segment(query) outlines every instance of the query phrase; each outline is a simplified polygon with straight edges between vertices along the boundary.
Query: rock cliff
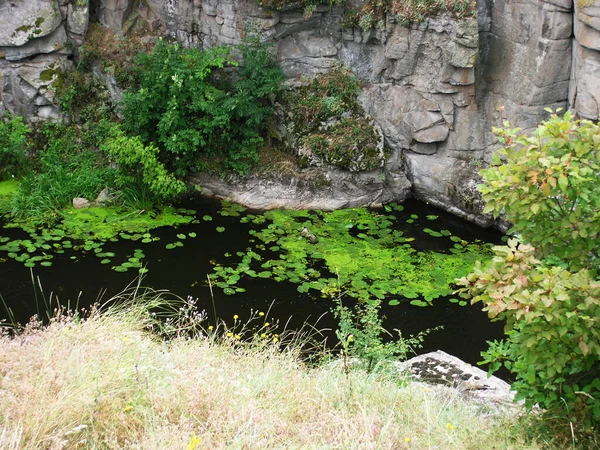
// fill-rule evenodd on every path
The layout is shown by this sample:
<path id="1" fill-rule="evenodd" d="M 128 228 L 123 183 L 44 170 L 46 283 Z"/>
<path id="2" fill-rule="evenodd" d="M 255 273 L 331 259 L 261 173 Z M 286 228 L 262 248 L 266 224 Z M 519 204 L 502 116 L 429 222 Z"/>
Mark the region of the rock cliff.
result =
<path id="1" fill-rule="evenodd" d="M 1 109 L 32 119 L 60 118 L 61 112 L 54 102 L 52 86 L 62 71 L 72 67 L 72 56 L 82 42 L 90 16 L 117 33 L 124 33 L 133 21 L 143 21 L 153 30 L 163 26 L 164 32 L 187 46 L 209 47 L 240 42 L 247 30 L 260 30 L 264 39 L 276 42 L 279 62 L 289 78 L 322 73 L 341 60 L 364 82 L 359 102 L 380 128 L 392 153 L 378 175 L 395 183 L 406 175 L 416 196 L 486 226 L 491 220 L 479 214 L 481 205 L 476 192 L 479 168 L 488 160 L 496 145 L 490 129 L 509 119 L 513 125 L 530 129 L 547 115 L 543 108 L 571 108 L 581 117 L 598 121 L 600 96 L 600 1 L 584 0 L 479 0 L 477 18 L 456 20 L 444 15 L 405 27 L 388 18 L 383 27 L 369 31 L 342 27 L 343 13 L 339 6 L 319 5 L 308 18 L 300 7 L 274 11 L 259 7 L 254 0 L 90 0 L 9 0 L 0 2 L 0 16 L 4 25 L 0 31 Z"/>

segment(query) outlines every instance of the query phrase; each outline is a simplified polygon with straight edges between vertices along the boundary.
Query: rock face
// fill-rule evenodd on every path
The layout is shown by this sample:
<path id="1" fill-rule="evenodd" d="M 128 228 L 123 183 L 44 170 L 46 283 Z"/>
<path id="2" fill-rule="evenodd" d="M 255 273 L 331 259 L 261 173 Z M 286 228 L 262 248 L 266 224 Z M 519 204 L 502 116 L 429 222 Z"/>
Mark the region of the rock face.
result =
<path id="1" fill-rule="evenodd" d="M 456 20 L 444 15 L 405 27 L 388 18 L 382 29 L 367 30 L 342 28 L 343 10 L 337 6 L 321 5 L 307 18 L 300 7 L 274 11 L 259 7 L 254 0 L 148 0 L 141 2 L 126 0 L 35 0 L 0 3 L 0 15 L 3 24 L 0 35 L 1 110 L 23 115 L 32 120 L 61 117 L 54 102 L 52 86 L 62 71 L 72 68 L 71 50 L 81 44 L 86 29 L 90 9 L 102 24 L 122 34 L 140 17 L 153 27 L 162 25 L 168 34 L 186 46 L 207 47 L 240 43 L 248 32 L 259 32 L 262 40 L 275 42 L 278 60 L 289 78 L 326 72 L 341 60 L 364 82 L 360 100 L 364 109 L 376 122 L 391 153 L 383 168 L 372 172 L 381 179 L 398 180 L 406 176 L 412 184 L 412 194 L 485 226 L 492 221 L 481 214 L 481 203 L 476 190 L 478 171 L 497 147 L 490 129 L 506 120 L 527 130 L 546 117 L 545 107 L 572 109 L 583 118 L 598 120 L 600 113 L 600 7 L 595 0 L 531 0 L 525 1 L 479 0 L 477 18 Z"/>
<path id="2" fill-rule="evenodd" d="M 0 80 L 1 84 L 0 97 L 2 101 L 0 110 L 24 116 L 31 121 L 46 119 L 61 119 L 61 112 L 54 102 L 53 83 L 60 78 L 62 72 L 74 68 L 69 58 L 72 52 L 71 47 L 81 44 L 87 28 L 88 20 L 88 7 L 85 1 L 30 0 L 26 2 L 18 1 L 4 2 L 0 3 L 0 16 L 3 25 L 0 30 Z"/>
<path id="3" fill-rule="evenodd" d="M 202 194 L 230 200 L 252 209 L 272 209 L 277 208 L 330 210 L 363 206 L 379 207 L 383 203 L 397 201 L 401 202 L 410 196 L 410 183 L 403 175 L 386 178 L 384 171 L 361 173 L 357 174 L 332 168 L 325 172 L 325 178 L 317 180 L 308 180 L 293 176 L 285 176 L 264 178 L 256 177 L 241 179 L 232 178 L 224 180 L 201 175 L 192 177 L 191 182 L 199 186 Z"/>

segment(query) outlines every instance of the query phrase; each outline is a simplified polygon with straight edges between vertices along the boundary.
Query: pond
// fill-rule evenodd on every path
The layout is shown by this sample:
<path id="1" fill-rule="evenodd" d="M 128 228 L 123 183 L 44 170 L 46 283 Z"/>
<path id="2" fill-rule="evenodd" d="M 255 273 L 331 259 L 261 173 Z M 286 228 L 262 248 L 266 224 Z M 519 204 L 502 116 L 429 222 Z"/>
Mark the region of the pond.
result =
<path id="1" fill-rule="evenodd" d="M 196 211 L 196 223 L 154 229 L 148 239 L 121 239 L 103 244 L 102 250 L 65 248 L 64 253 L 54 254 L 48 266 L 37 264 L 30 269 L 0 249 L 1 295 L 17 321 L 24 323 L 38 311 L 34 297 L 44 298 L 57 297 L 61 305 L 85 307 L 101 299 L 106 300 L 136 280 L 137 270 L 117 271 L 115 262 L 96 255 L 125 255 L 121 259 L 137 255 L 148 272 L 143 275 L 142 285 L 170 291 L 182 297 L 191 296 L 198 299 L 198 305 L 213 318 L 213 305 L 207 281 L 207 275 L 222 287 L 214 286 L 214 304 L 218 317 L 231 323 L 235 314 L 243 321 L 254 311 L 268 312 L 269 317 L 292 329 L 299 329 L 304 323 L 315 324 L 317 329 L 335 330 L 336 322 L 331 312 L 332 300 L 321 296 L 318 287 L 323 287 L 323 277 L 336 278 L 326 266 L 342 260 L 339 245 L 334 249 L 326 248 L 317 254 L 331 229 L 321 227 L 321 223 L 333 222 L 328 214 L 317 212 L 294 213 L 283 218 L 292 231 L 284 232 L 275 227 L 276 217 L 249 211 L 196 196 L 186 201 L 181 207 Z M 486 348 L 486 340 L 502 338 L 502 324 L 490 322 L 479 307 L 461 306 L 444 296 L 427 301 L 421 293 L 408 290 L 406 298 L 399 294 L 382 296 L 382 312 L 386 329 L 400 329 L 404 336 L 442 325 L 444 330 L 432 332 L 427 338 L 421 353 L 441 349 L 472 364 L 480 360 L 480 352 Z M 395 248 L 400 241 L 416 256 L 435 251 L 447 254 L 452 245 L 461 248 L 477 241 L 500 243 L 501 235 L 493 230 L 481 229 L 429 205 L 410 199 L 399 207 L 374 212 L 380 222 L 376 225 L 363 223 L 365 210 L 350 212 L 342 219 L 342 228 L 348 231 L 347 239 L 359 239 L 369 248 L 369 240 L 397 238 L 388 247 Z M 307 242 L 301 235 L 302 226 L 308 223 L 322 241 L 313 247 L 302 247 L 306 258 L 297 261 L 281 255 L 284 245 L 299 245 Z M 12 239 L 26 239 L 26 233 L 17 229 L 0 229 L 0 236 Z M 298 273 L 304 282 L 299 284 L 293 273 L 277 278 L 277 264 L 284 261 L 288 264 L 285 270 Z M 263 269 L 243 266 L 244 257 L 251 260 L 258 253 Z M 351 263 L 366 264 L 361 255 L 349 257 Z M 0 319 L 7 319 L 8 313 L 0 304 Z M 368 294 L 363 289 L 355 291 L 355 298 Z M 335 335 L 330 331 L 324 333 L 332 343 Z M 384 262 L 386 248 L 377 249 Z M 356 300 L 342 297 L 347 304 Z M 353 249 L 347 248 L 343 254 L 350 254 Z M 420 302 L 431 306 L 414 306 Z M 342 268 L 338 278 L 345 276 Z M 404 274 L 392 274 L 400 279 Z M 431 273 L 440 269 L 432 266 Z"/>

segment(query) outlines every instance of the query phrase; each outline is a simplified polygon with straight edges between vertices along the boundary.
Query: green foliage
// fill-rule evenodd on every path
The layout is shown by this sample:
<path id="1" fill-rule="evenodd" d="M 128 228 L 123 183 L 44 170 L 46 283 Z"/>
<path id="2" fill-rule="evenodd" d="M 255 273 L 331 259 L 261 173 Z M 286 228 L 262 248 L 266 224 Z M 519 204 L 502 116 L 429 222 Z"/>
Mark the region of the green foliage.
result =
<path id="1" fill-rule="evenodd" d="M 486 211 L 493 211 L 496 216 L 503 210 L 524 242 L 520 244 L 514 239 L 505 247 L 496 247 L 494 260 L 486 267 L 476 266 L 475 272 L 460 280 L 462 297 L 481 302 L 492 319 L 506 321 L 506 341 L 493 343 L 484 356 L 494 370 L 503 364 L 517 376 L 514 386 L 529 407 L 537 404 L 548 410 L 546 417 L 560 418 L 563 432 L 570 421 L 580 439 L 593 438 L 600 425 L 600 283 L 598 275 L 598 261 L 600 197 L 597 193 L 600 165 L 600 128 L 589 121 L 575 121 L 567 112 L 562 118 L 554 114 L 529 137 L 513 129 L 497 130 L 505 146 L 494 159 L 494 167 L 480 171 L 487 185 L 479 187 L 487 201 Z"/>
<path id="2" fill-rule="evenodd" d="M 12 177 L 17 177 L 25 173 L 28 168 L 28 160 L 27 156 L 28 152 L 27 136 L 29 132 L 29 128 L 23 121 L 22 117 L 15 116 L 13 117 L 7 116 L 5 117 L 0 117 L 0 181 Z"/>
<path id="3" fill-rule="evenodd" d="M 135 189 L 142 184 L 152 196 L 160 201 L 171 200 L 186 191 L 186 183 L 177 179 L 165 169 L 164 165 L 157 159 L 159 151 L 153 144 L 144 145 L 138 136 L 128 137 L 116 124 L 111 130 L 106 140 L 101 145 L 101 150 L 118 165 L 118 173 L 115 180 L 116 186 L 129 192 L 139 192 L 144 195 L 145 189 Z"/>
<path id="4" fill-rule="evenodd" d="M 422 347 L 423 340 L 431 330 L 427 330 L 416 335 L 406 338 L 402 337 L 400 330 L 393 330 L 398 334 L 397 339 L 383 327 L 381 317 L 379 313 L 381 304 L 378 300 L 368 302 L 358 303 L 353 310 L 339 302 L 335 311 L 335 315 L 339 320 L 339 327 L 336 331 L 336 335 L 341 343 L 347 370 L 351 367 L 358 367 L 363 368 L 370 372 L 377 372 L 394 370 L 396 361 L 405 360 L 409 354 L 414 353 L 416 349 Z M 384 335 L 388 336 L 387 342 L 382 341 Z M 348 358 L 357 360 L 349 362 Z"/>
<path id="5" fill-rule="evenodd" d="M 495 155 L 492 167 L 481 172 L 486 182 L 480 189 L 486 203 L 485 212 L 493 212 L 496 218 L 502 211 L 514 226 L 513 231 L 519 233 L 525 241 L 536 247 L 538 257 L 542 259 L 552 257 L 553 261 L 558 260 L 572 270 L 597 267 L 600 248 L 600 195 L 596 192 L 600 182 L 600 127 L 589 121 L 575 121 L 568 111 L 562 118 L 554 115 L 547 121 L 542 123 L 531 136 L 520 134 L 520 129 L 496 129 L 505 147 Z"/>
<path id="6" fill-rule="evenodd" d="M 103 188 L 113 183 L 115 171 L 108 166 L 101 153 L 89 150 L 97 144 L 104 131 L 95 128 L 83 134 L 76 127 L 49 122 L 44 125 L 41 133 L 45 139 L 45 144 L 37 156 L 36 164 L 40 173 L 31 173 L 21 179 L 18 192 L 10 199 L 13 216 L 19 218 L 38 218 L 55 214 L 57 210 L 69 205 L 74 197 L 95 198 Z"/>
<path id="7" fill-rule="evenodd" d="M 287 91 L 284 95 L 284 100 L 289 111 L 293 116 L 293 122 L 296 127 L 295 132 L 312 131 L 316 129 L 320 123 L 330 118 L 336 117 L 346 112 L 353 114 L 361 111 L 356 97 L 360 91 L 360 82 L 349 69 L 340 64 L 335 66 L 327 73 L 318 75 L 310 80 L 306 85 Z"/>
<path id="8" fill-rule="evenodd" d="M 217 265 L 211 278 L 216 281 L 216 286 L 225 289 L 235 289 L 241 276 L 269 278 L 279 281 L 288 280 L 298 285 L 298 291 L 304 293 L 311 291 L 335 299 L 340 293 L 364 301 L 377 299 L 381 300 L 394 295 L 411 299 L 417 306 L 425 306 L 435 298 L 451 294 L 453 279 L 468 274 L 472 269 L 476 260 L 486 258 L 489 251 L 486 245 L 468 243 L 444 230 L 439 239 L 446 239 L 450 250 L 446 252 L 423 252 L 411 247 L 412 238 L 406 237 L 398 227 L 398 220 L 394 215 L 378 214 L 362 208 L 325 212 L 271 210 L 261 216 L 247 215 L 241 221 L 251 221 L 263 229 L 250 231 L 257 242 L 254 247 L 238 253 L 239 261 L 227 266 Z M 305 227 L 319 239 L 314 244 L 300 232 Z"/>
<path id="9" fill-rule="evenodd" d="M 75 122 L 93 120 L 99 120 L 111 113 L 110 101 L 110 97 L 108 92 L 102 83 L 90 72 L 77 69 L 61 75 L 61 82 L 55 86 L 56 92 L 56 98 L 64 112 L 68 113 Z"/>
<path id="10" fill-rule="evenodd" d="M 320 74 L 306 82 L 303 86 L 289 90 L 283 96 L 289 116 L 289 130 L 298 137 L 302 153 L 301 166 L 305 163 L 322 162 L 352 171 L 372 170 L 382 166 L 385 157 L 379 147 L 381 139 L 356 99 L 360 90 L 360 82 L 349 69 L 339 64 L 325 74 Z"/>
<path id="11" fill-rule="evenodd" d="M 244 63 L 236 76 L 230 76 L 231 68 L 238 65 L 231 55 L 230 48 L 219 47 L 204 51 L 192 48 L 184 49 L 178 45 L 159 40 L 152 53 L 142 53 L 138 59 L 139 88 L 124 95 L 125 130 L 140 137 L 144 144 L 154 144 L 159 150 L 159 160 L 179 178 L 198 165 L 197 160 L 200 154 L 224 159 L 225 167 L 244 173 L 257 161 L 259 150 L 263 142 L 261 133 L 265 120 L 271 113 L 267 98 L 278 89 L 283 77 L 268 49 L 257 43 L 247 43 L 239 48 Z"/>

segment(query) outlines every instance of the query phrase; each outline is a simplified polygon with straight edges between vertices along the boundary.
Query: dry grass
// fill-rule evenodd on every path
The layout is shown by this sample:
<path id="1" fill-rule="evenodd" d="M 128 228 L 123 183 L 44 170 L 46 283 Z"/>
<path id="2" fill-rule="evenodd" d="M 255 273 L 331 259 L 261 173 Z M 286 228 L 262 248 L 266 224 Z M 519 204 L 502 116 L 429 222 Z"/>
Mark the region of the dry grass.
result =
<path id="1" fill-rule="evenodd" d="M 337 363 L 314 368 L 305 367 L 293 350 L 281 352 L 273 345 L 240 347 L 233 341 L 202 338 L 161 342 L 146 332 L 142 315 L 122 310 L 118 313 L 98 314 L 80 324 L 69 318 L 56 320 L 46 328 L 31 326 L 17 337 L 0 336 L 0 449 L 65 449 L 70 448 L 135 449 L 264 449 L 268 448 L 389 449 L 521 449 L 538 447 L 525 444 L 521 434 L 513 429 L 517 421 L 509 417 L 485 416 L 478 405 L 466 403 L 449 390 L 426 389 L 415 384 L 406 386 L 362 372 L 351 372 L 348 379 Z"/>

